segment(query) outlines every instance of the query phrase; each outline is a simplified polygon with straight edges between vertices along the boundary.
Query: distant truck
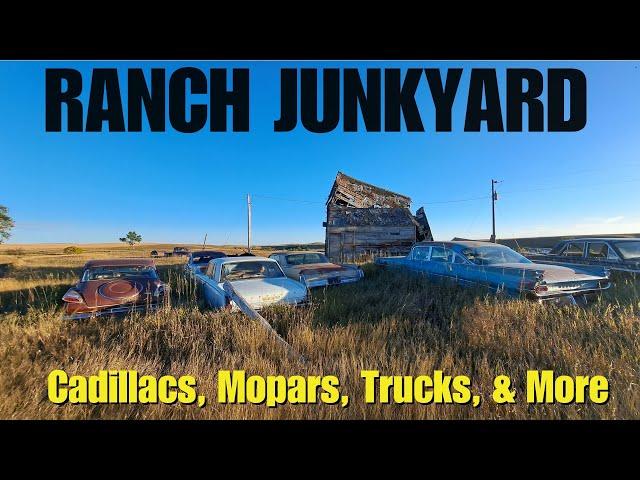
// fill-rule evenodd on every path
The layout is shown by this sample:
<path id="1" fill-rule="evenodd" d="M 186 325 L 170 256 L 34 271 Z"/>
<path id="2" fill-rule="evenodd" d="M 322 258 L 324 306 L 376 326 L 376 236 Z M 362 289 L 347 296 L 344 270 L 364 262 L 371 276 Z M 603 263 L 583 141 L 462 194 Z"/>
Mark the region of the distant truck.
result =
<path id="1" fill-rule="evenodd" d="M 174 247 L 173 251 L 166 251 L 162 252 L 162 255 L 156 250 L 151 250 L 151 257 L 157 258 L 163 256 L 165 257 L 180 256 L 186 256 L 190 254 L 190 250 L 185 247 Z"/>

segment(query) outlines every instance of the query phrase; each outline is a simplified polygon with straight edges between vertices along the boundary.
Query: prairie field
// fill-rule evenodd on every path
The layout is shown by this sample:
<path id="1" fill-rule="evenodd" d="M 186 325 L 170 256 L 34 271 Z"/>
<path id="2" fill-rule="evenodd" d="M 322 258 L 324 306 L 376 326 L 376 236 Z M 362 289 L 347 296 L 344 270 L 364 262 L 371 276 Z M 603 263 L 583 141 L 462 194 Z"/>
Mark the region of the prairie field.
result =
<path id="1" fill-rule="evenodd" d="M 64 245 L 0 245 L 0 419 L 639 419 L 640 414 L 640 279 L 617 276 L 614 285 L 596 302 L 584 308 L 542 305 L 523 300 L 509 300 L 478 291 L 432 283 L 427 279 L 364 264 L 365 279 L 359 283 L 314 291 L 310 308 L 272 307 L 263 314 L 298 355 L 291 355 L 258 324 L 238 313 L 205 310 L 193 284 L 180 273 L 184 257 L 157 258 L 160 274 L 172 287 L 171 306 L 160 312 L 117 319 L 66 321 L 61 319 L 62 296 L 68 287 L 76 283 L 83 264 L 90 258 L 149 256 L 151 250 L 168 250 L 173 246 L 146 244 L 130 247 L 116 244 L 80 245 L 82 253 L 63 254 Z M 100 370 L 136 370 L 142 375 L 191 375 L 198 379 L 197 392 L 206 396 L 207 405 L 92 405 L 54 404 L 47 399 L 47 375 L 57 368 L 71 374 L 94 375 Z M 340 393 L 349 395 L 349 405 L 281 405 L 275 408 L 250 404 L 229 405 L 216 403 L 218 370 L 244 370 L 249 375 L 336 375 L 340 380 Z M 468 375 L 472 380 L 472 391 L 481 395 L 482 402 L 476 409 L 470 405 L 365 403 L 361 370 L 379 370 L 382 375 L 432 375 L 435 369 L 450 375 Z M 604 375 L 609 381 L 610 398 L 606 403 L 528 405 L 524 397 L 527 370 L 552 370 L 558 375 Z M 509 375 L 517 392 L 515 404 L 497 404 L 491 400 L 495 376 Z M 242 251 L 242 247 L 213 247 L 232 253 Z M 269 254 L 269 249 L 256 249 L 255 254 Z"/>

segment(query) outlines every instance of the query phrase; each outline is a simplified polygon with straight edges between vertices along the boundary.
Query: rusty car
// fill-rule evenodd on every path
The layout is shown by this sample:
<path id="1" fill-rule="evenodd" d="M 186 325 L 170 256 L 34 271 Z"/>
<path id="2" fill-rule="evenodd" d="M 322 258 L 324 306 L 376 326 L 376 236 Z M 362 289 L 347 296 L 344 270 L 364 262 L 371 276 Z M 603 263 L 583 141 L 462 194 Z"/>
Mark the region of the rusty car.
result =
<path id="1" fill-rule="evenodd" d="M 559 304 L 585 304 L 611 285 L 608 270 L 600 266 L 555 265 L 535 263 L 506 246 L 487 242 L 473 241 L 447 241 L 443 242 L 417 242 L 406 257 L 382 257 L 375 260 L 380 265 L 403 268 L 426 275 L 431 279 L 449 281 L 462 286 L 484 287 L 495 293 L 502 293 L 509 297 L 524 297 L 540 302 L 551 302 Z"/>
<path id="2" fill-rule="evenodd" d="M 323 254 L 319 252 L 301 251 L 280 251 L 271 254 L 269 257 L 277 261 L 282 268 L 285 274 L 290 278 L 301 282 L 309 288 L 321 287 L 351 283 L 361 280 L 364 276 L 362 269 L 355 265 L 333 263 Z"/>
<path id="3" fill-rule="evenodd" d="M 233 300 L 229 290 L 242 297 L 247 304 L 255 310 L 259 310 L 267 306 L 276 304 L 303 305 L 308 304 L 308 290 L 303 284 L 287 277 L 278 263 L 274 260 L 269 258 L 253 256 L 239 256 L 237 257 L 223 257 L 210 260 L 206 271 L 195 271 L 195 278 L 201 288 L 205 303 L 211 308 L 218 309 L 238 310 L 238 306 Z"/>
<path id="4" fill-rule="evenodd" d="M 527 258 L 536 262 L 553 264 L 557 263 L 583 265 L 598 265 L 616 271 L 640 273 L 640 238 L 622 237 L 614 238 L 595 237 L 591 238 L 577 238 L 564 240 L 555 245 L 548 253 L 540 254 L 526 254 Z"/>
<path id="5" fill-rule="evenodd" d="M 128 259 L 90 260 L 84 265 L 82 275 L 78 283 L 67 291 L 62 298 L 65 305 L 65 319 L 80 319 L 103 316 L 121 315 L 136 312 L 144 312 L 157 309 L 165 304 L 168 299 L 168 286 L 159 279 L 154 260 L 149 259 L 126 258 Z"/>

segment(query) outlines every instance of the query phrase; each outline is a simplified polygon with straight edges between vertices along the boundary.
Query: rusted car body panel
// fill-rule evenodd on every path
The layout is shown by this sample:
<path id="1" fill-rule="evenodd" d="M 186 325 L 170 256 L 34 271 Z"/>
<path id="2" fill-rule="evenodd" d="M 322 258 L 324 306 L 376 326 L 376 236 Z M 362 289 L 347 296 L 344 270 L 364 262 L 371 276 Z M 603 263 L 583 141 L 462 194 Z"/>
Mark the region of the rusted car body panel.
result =
<path id="1" fill-rule="evenodd" d="M 271 254 L 269 258 L 276 260 L 280 265 L 287 276 L 304 284 L 309 288 L 323 287 L 357 282 L 364 277 L 363 271 L 355 265 L 331 263 L 321 252 L 299 251 L 282 251 Z"/>
<path id="2" fill-rule="evenodd" d="M 143 312 L 160 308 L 168 297 L 168 287 L 158 278 L 154 260 L 148 259 L 115 259 L 111 260 L 95 260 L 87 262 L 84 267 L 82 276 L 79 282 L 67 291 L 63 297 L 65 304 L 65 319 L 80 319 L 94 317 L 125 314 L 133 312 Z"/>
<path id="3" fill-rule="evenodd" d="M 640 273 L 640 238 L 606 238 L 597 237 L 593 238 L 578 238 L 561 241 L 546 254 L 524 254 L 527 258 L 538 263 L 568 265 L 598 265 L 616 271 L 635 273 Z"/>
<path id="4" fill-rule="evenodd" d="M 384 257 L 376 260 L 377 264 L 404 268 L 419 273 L 428 275 L 432 279 L 440 280 L 445 279 L 463 286 L 479 286 L 514 297 L 524 296 L 537 301 L 548 301 L 574 304 L 578 301 L 585 303 L 590 298 L 610 286 L 609 273 L 605 268 L 596 266 L 565 266 L 534 263 L 505 246 L 485 242 L 458 241 L 454 242 L 424 242 L 416 243 L 407 257 Z M 482 252 L 492 252 L 490 256 Z"/>

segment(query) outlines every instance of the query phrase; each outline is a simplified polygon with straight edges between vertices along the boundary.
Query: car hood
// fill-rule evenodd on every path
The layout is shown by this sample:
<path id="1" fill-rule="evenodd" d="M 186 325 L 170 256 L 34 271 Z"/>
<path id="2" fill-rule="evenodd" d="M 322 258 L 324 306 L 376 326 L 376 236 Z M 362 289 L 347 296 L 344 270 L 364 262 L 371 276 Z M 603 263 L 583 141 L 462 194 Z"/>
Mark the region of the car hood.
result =
<path id="1" fill-rule="evenodd" d="M 81 282 L 76 286 L 76 290 L 81 294 L 87 306 L 91 308 L 100 307 L 108 307 L 131 303 L 143 303 L 147 301 L 147 296 L 153 294 L 154 290 L 163 283 L 158 279 L 150 279 L 147 277 L 129 277 L 125 279 L 113 279 L 93 280 L 85 282 Z"/>
<path id="2" fill-rule="evenodd" d="M 521 263 L 504 263 L 506 264 L 492 265 L 492 267 L 497 268 L 503 267 L 531 271 L 538 271 L 543 274 L 543 278 L 547 283 L 568 281 L 585 280 L 594 280 L 602 278 L 601 276 L 593 275 L 580 271 L 579 267 L 574 268 L 566 266 L 546 264 L 534 263 L 525 264 Z"/>
<path id="3" fill-rule="evenodd" d="M 302 301 L 306 298 L 307 292 L 306 287 L 301 283 L 285 277 L 279 278 L 257 279 L 238 280 L 230 282 L 236 292 L 240 295 L 254 308 L 259 308 L 268 305 L 279 303 L 297 303 Z"/>

